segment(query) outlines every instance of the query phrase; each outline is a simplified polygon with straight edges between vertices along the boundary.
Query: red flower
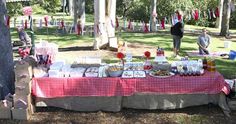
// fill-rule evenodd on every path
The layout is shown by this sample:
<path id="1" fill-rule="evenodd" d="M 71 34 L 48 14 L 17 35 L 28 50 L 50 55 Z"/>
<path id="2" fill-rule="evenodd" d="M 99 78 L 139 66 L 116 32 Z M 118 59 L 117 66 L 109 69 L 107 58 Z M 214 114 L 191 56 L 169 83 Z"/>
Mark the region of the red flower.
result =
<path id="1" fill-rule="evenodd" d="M 147 52 L 144 52 L 144 54 L 147 59 L 151 57 L 151 53 L 149 51 L 145 51 Z"/>
<path id="2" fill-rule="evenodd" d="M 124 58 L 124 54 L 122 52 L 118 52 L 117 54 L 117 58 L 122 59 Z"/>

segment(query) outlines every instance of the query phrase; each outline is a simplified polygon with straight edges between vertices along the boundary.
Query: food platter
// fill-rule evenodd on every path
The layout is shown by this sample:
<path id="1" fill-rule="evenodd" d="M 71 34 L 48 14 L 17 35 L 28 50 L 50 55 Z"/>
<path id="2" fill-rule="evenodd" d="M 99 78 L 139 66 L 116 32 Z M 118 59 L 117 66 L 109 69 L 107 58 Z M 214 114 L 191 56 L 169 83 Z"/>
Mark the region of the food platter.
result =
<path id="1" fill-rule="evenodd" d="M 146 75 L 145 71 L 134 71 L 134 77 L 137 78 L 142 78 L 146 77 Z"/>
<path id="2" fill-rule="evenodd" d="M 153 77 L 161 78 L 165 78 L 170 77 L 176 75 L 174 73 L 167 71 L 157 70 L 153 70 L 149 72 L 149 75 Z"/>

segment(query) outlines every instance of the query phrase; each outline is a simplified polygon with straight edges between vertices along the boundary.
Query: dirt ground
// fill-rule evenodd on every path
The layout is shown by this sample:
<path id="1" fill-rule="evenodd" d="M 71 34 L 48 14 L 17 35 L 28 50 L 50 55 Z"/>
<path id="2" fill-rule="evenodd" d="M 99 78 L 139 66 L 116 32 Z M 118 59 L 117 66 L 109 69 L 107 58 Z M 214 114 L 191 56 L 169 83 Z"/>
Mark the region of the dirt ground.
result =
<path id="1" fill-rule="evenodd" d="M 214 105 L 206 105 L 202 106 L 197 106 L 188 108 L 173 110 L 145 110 L 123 109 L 122 111 L 114 113 L 112 112 L 100 112 L 102 111 L 94 112 L 81 112 L 69 111 L 57 108 L 38 108 L 35 114 L 33 114 L 29 121 L 4 120 L 0 120 L 0 124 L 22 124 L 29 123 L 48 124 L 46 123 L 55 124 L 235 124 L 236 120 L 236 111 L 233 111 L 230 118 L 225 117 L 223 113 L 219 107 Z"/>

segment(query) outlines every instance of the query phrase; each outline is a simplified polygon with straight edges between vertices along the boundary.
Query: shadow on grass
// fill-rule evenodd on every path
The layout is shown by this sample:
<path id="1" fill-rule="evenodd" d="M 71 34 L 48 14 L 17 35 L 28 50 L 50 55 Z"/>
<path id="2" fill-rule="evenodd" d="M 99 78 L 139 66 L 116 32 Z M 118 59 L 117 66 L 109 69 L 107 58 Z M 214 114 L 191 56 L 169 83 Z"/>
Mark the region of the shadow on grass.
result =
<path id="1" fill-rule="evenodd" d="M 76 46 L 78 47 L 69 47 L 63 48 L 59 48 L 59 52 L 73 51 L 95 51 L 93 48 L 93 46 L 78 46 L 80 47 Z"/>

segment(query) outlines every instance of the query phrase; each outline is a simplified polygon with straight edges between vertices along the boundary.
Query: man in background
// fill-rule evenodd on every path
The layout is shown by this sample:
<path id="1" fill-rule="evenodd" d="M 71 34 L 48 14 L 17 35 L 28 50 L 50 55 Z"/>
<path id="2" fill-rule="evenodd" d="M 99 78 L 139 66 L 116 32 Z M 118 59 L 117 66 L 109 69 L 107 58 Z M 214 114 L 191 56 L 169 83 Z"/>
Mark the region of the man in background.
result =
<path id="1" fill-rule="evenodd" d="M 31 39 L 27 33 L 25 32 L 23 28 L 19 27 L 18 30 L 18 35 L 20 40 L 23 44 L 24 45 L 31 45 Z"/>
<path id="2" fill-rule="evenodd" d="M 209 53 L 209 49 L 208 49 L 211 42 L 211 38 L 207 33 L 207 32 L 206 28 L 203 28 L 202 30 L 202 34 L 199 35 L 197 43 L 199 47 L 199 54 L 202 55 L 206 54 L 207 56 Z"/>

